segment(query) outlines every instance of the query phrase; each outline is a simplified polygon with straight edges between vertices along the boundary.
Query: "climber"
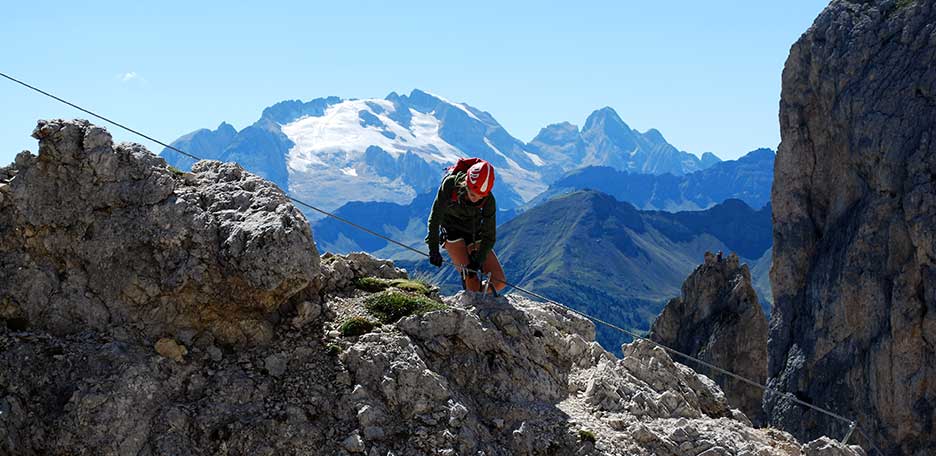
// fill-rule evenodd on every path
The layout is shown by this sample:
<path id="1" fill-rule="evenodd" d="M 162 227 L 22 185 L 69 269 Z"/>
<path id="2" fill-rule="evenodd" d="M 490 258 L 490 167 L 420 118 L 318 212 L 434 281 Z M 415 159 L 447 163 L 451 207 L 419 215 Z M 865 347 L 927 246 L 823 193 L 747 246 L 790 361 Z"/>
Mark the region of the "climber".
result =
<path id="1" fill-rule="evenodd" d="M 481 291 L 482 285 L 477 272 L 489 273 L 489 280 L 484 285 L 485 290 L 495 294 L 506 286 L 504 271 L 493 249 L 496 237 L 496 202 L 491 190 L 495 181 L 494 168 L 490 163 L 478 158 L 459 159 L 456 164 L 448 169 L 448 173 L 442 182 L 428 218 L 428 233 L 426 240 L 429 248 L 431 264 L 441 268 L 443 260 L 438 246 L 443 245 L 462 276 L 463 288 L 473 291 Z"/>

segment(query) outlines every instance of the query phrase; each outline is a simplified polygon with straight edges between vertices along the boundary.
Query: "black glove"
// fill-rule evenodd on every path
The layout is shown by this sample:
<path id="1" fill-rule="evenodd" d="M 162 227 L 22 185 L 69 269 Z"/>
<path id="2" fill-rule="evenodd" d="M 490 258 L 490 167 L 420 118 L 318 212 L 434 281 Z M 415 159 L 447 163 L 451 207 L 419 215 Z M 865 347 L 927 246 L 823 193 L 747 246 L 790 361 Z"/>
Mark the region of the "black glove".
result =
<path id="1" fill-rule="evenodd" d="M 429 255 L 429 262 L 433 265 L 437 267 L 441 267 L 443 262 L 443 259 L 439 251 L 431 251 Z"/>

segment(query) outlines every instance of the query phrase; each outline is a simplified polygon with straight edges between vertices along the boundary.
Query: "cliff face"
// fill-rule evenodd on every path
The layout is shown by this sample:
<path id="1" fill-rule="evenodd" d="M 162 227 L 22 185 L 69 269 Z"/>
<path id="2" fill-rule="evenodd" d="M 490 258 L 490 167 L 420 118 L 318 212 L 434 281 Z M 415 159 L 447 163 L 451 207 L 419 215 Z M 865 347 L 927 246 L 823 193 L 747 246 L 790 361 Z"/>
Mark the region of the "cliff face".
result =
<path id="1" fill-rule="evenodd" d="M 273 334 L 267 316 L 311 284 L 318 272 L 319 260 L 306 219 L 276 187 L 233 164 L 202 162 L 189 175 L 170 170 L 163 161 L 135 143 L 114 146 L 108 132 L 85 121 L 41 121 L 33 134 L 39 141 L 39 156 L 21 152 L 13 165 L 0 169 L 0 309 L 0 317 L 62 334 L 89 327 L 125 340 L 148 340 L 182 330 L 208 330 L 225 343 L 249 344 L 268 341 Z"/>
<path id="2" fill-rule="evenodd" d="M 903 454 L 932 454 L 936 449 L 936 354 L 936 166 L 936 1 L 833 1 L 792 48 L 783 73 L 780 116 L 782 140 L 776 160 L 773 192 L 774 256 L 771 278 L 775 303 L 770 324 L 770 383 L 777 388 L 795 393 L 799 398 L 856 418 L 880 447 Z M 843 436 L 846 425 L 794 406 L 782 398 L 767 396 L 765 406 L 777 425 L 802 437 L 824 434 Z"/>
<path id="3" fill-rule="evenodd" d="M 661 314 L 654 322 L 649 336 L 652 340 L 760 383 L 765 383 L 767 371 L 767 321 L 758 302 L 747 265 L 739 265 L 739 259 L 734 253 L 724 259 L 707 252 L 704 262 L 687 278 L 682 287 L 682 295 L 669 301 Z M 762 422 L 762 390 L 725 375 L 712 372 L 690 360 L 682 360 L 678 360 L 711 377 L 722 387 L 730 404 L 742 411 L 755 422 Z"/>
<path id="4" fill-rule="evenodd" d="M 402 281 L 407 273 L 365 254 L 315 256 L 308 225 L 274 187 L 233 165 L 198 161 L 192 174 L 178 175 L 138 145 L 112 145 L 106 132 L 85 122 L 40 122 L 40 155 L 21 154 L 14 166 L 3 168 L 0 207 L 0 303 L 0 454 L 153 455 L 172 454 L 485 455 L 623 455 L 727 454 L 853 456 L 863 453 L 823 437 L 804 445 L 781 431 L 753 429 L 743 415 L 734 413 L 717 385 L 645 342 L 625 346 L 620 360 L 596 344 L 593 324 L 563 309 L 515 297 L 486 300 L 472 293 L 441 299 L 423 284 Z M 361 318 L 380 319 L 384 324 L 369 329 Z M 378 285 L 394 287 L 384 292 L 364 291 Z"/>

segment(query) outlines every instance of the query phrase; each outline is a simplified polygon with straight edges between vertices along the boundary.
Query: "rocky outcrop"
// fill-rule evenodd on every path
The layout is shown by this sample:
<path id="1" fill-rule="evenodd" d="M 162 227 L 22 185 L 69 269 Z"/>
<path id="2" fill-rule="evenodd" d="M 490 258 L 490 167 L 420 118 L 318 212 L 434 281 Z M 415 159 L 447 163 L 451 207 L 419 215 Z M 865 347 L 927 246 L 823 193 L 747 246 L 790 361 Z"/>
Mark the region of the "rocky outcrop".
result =
<path id="1" fill-rule="evenodd" d="M 895 454 L 936 454 L 936 246 L 936 137 L 936 2 L 925 0 L 832 2 L 792 48 L 783 73 L 780 112 L 782 141 L 777 154 L 773 192 L 774 244 L 771 278 L 775 302 L 770 325 L 770 385 L 793 393 L 802 400 L 854 418 L 882 450 Z M 844 436 L 848 424 L 794 405 L 786 398 L 768 395 L 765 406 L 776 425 L 804 438 L 821 434 Z"/>
<path id="2" fill-rule="evenodd" d="M 39 156 L 21 152 L 14 164 L 0 171 L 0 316 L 61 335 L 88 327 L 122 340 L 154 340 L 183 332 L 208 330 L 224 344 L 248 344 L 269 341 L 273 335 L 269 317 L 283 304 L 314 282 L 320 262 L 306 219 L 275 186 L 231 164 L 203 160 L 185 174 L 170 169 L 164 161 L 135 144 L 113 144 L 109 133 L 84 121 L 41 121 L 33 134 L 39 141 Z"/>
<path id="3" fill-rule="evenodd" d="M 389 279 L 407 278 L 407 272 L 395 267 L 392 261 L 378 259 L 366 253 L 356 252 L 345 255 L 335 255 L 331 253 L 327 253 L 322 256 L 320 288 L 321 293 L 331 294 L 339 293 L 343 290 L 351 289 L 355 280 L 362 277 L 373 277 Z"/>
<path id="4" fill-rule="evenodd" d="M 682 295 L 669 301 L 658 318 L 654 321 L 649 335 L 650 339 L 666 346 L 762 384 L 766 381 L 767 367 L 767 322 L 752 286 L 750 272 L 747 265 L 739 265 L 739 258 L 733 253 L 726 257 L 706 252 L 704 263 L 695 269 L 682 285 Z M 729 376 L 713 371 L 688 359 L 682 359 L 678 360 L 713 378 L 724 391 L 730 404 L 742 411 L 757 424 L 762 421 L 762 390 Z"/>
<path id="5" fill-rule="evenodd" d="M 857 447 L 847 447 L 825 438 L 803 445 L 782 431 L 753 429 L 742 414 L 733 413 L 718 387 L 646 341 L 627 345 L 624 358 L 618 360 L 595 343 L 592 323 L 562 309 L 519 298 L 483 299 L 467 292 L 445 299 L 448 309 L 408 317 L 359 337 L 340 337 L 335 330 L 335 306 L 359 303 L 369 295 L 352 289 L 325 298 L 330 308 L 319 318 L 302 325 L 277 325 L 272 343 L 243 350 L 220 350 L 209 333 L 172 343 L 190 348 L 182 360 L 158 354 L 150 347 L 120 342 L 93 330 L 58 336 L 39 331 L 0 330 L 0 454 L 34 455 L 39 454 L 236 454 L 421 455 L 452 454 L 523 455 L 663 455 L 708 454 L 847 456 L 864 455 Z"/>

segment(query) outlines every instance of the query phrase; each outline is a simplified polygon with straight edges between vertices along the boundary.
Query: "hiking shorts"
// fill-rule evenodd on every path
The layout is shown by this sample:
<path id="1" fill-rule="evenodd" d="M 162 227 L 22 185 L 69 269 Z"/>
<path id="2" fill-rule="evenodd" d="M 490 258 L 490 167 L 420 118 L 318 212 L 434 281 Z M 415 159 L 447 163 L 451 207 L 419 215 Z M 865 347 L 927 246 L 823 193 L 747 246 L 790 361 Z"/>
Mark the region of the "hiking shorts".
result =
<path id="1" fill-rule="evenodd" d="M 448 229 L 441 226 L 440 245 L 444 245 L 447 242 L 451 242 L 464 241 L 465 243 L 466 247 L 480 242 L 474 235 L 466 232 Z M 477 277 L 476 273 L 468 271 L 464 269 L 460 269 L 463 288 L 465 288 L 465 279 L 469 277 Z M 469 253 L 469 258 L 471 258 L 473 254 Z"/>
<path id="2" fill-rule="evenodd" d="M 473 233 L 469 233 L 457 230 L 449 229 L 441 227 L 440 245 L 444 245 L 445 242 L 455 242 L 461 240 L 463 240 L 467 246 L 478 241 Z"/>

